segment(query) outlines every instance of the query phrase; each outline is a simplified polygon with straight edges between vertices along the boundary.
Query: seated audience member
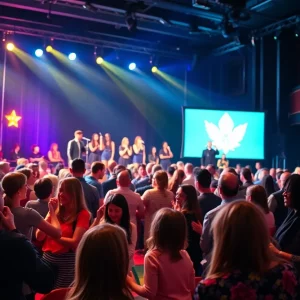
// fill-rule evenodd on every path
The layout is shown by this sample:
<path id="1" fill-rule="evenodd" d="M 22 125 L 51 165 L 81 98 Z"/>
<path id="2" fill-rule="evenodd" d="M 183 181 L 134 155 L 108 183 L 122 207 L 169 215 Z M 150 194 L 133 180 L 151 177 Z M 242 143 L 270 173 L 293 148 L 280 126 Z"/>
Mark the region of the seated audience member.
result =
<path id="1" fill-rule="evenodd" d="M 198 196 L 198 201 L 200 209 L 201 217 L 200 221 L 202 224 L 205 215 L 210 211 L 212 210 L 221 204 L 221 198 L 212 193 L 210 188 L 211 182 L 211 175 L 207 169 L 204 169 L 199 171 L 196 177 L 196 187 L 200 194 L 199 198 Z"/>
<path id="2" fill-rule="evenodd" d="M 140 182 L 144 180 L 148 180 L 148 178 L 146 170 L 146 165 L 144 164 L 140 164 L 138 167 L 138 177 L 137 177 L 132 180 L 132 184 L 135 186 Z"/>
<path id="3" fill-rule="evenodd" d="M 270 175 L 268 175 L 264 176 L 261 180 L 260 185 L 263 186 L 266 191 L 268 197 L 275 192 L 274 180 L 273 179 Z"/>
<path id="4" fill-rule="evenodd" d="M 190 185 L 194 186 L 195 184 L 195 179 L 193 174 L 193 170 L 194 168 L 192 164 L 191 163 L 187 163 L 185 166 L 184 173 L 185 171 L 185 178 L 182 183 L 183 184 Z"/>
<path id="5" fill-rule="evenodd" d="M 148 190 L 144 193 L 142 197 L 143 203 L 145 207 L 144 230 L 144 245 L 146 245 L 146 242 L 149 236 L 150 228 L 152 220 L 157 211 L 164 207 L 170 208 L 172 207 L 172 203 L 174 200 L 174 195 L 171 191 L 167 190 L 168 186 L 168 179 L 167 175 L 165 171 L 158 171 L 153 174 L 152 183 L 153 189 Z M 179 171 L 183 172 L 182 170 Z"/>
<path id="6" fill-rule="evenodd" d="M 135 185 L 135 189 L 136 189 L 147 186 L 150 184 L 151 184 L 151 179 L 152 169 L 155 164 L 153 163 L 148 163 L 146 166 L 146 173 L 147 173 L 146 177 L 143 177 L 145 178 L 139 180 Z"/>
<path id="7" fill-rule="evenodd" d="M 214 165 L 210 164 L 208 164 L 206 168 L 203 169 L 207 169 L 211 175 L 212 179 L 211 180 L 211 185 L 210 187 L 213 193 L 215 191 L 218 185 L 218 172 L 217 174 L 216 169 Z"/>
<path id="8" fill-rule="evenodd" d="M 290 209 L 286 218 L 278 229 L 274 237 L 282 251 L 287 252 L 294 255 L 300 256 L 300 200 L 300 175 L 294 174 L 288 178 L 284 187 L 283 195 L 284 199 L 284 203 L 286 207 L 290 208 Z M 298 270 L 300 270 L 300 262 L 296 265 Z"/>
<path id="9" fill-rule="evenodd" d="M 117 226 L 105 223 L 89 229 L 82 239 L 77 249 L 75 273 L 75 280 L 73 285 L 66 300 L 93 300 L 98 299 L 123 300 L 134 300 L 126 284 L 126 279 L 129 263 L 126 236 L 123 230 Z"/>
<path id="10" fill-rule="evenodd" d="M 236 164 L 236 166 L 235 170 L 238 175 L 240 175 L 241 169 L 242 169 L 241 164 Z"/>
<path id="11" fill-rule="evenodd" d="M 2 181 L 2 188 L 5 194 L 5 205 L 9 207 L 11 211 L 14 216 L 14 220 L 17 230 L 24 234 L 30 241 L 32 237 L 32 232 L 33 228 L 37 228 L 54 238 L 60 238 L 61 234 L 61 230 L 57 219 L 55 216 L 53 211 L 50 211 L 51 215 L 53 215 L 51 223 L 46 222 L 42 216 L 38 212 L 33 209 L 20 206 L 20 201 L 25 198 L 26 193 L 27 189 L 27 180 L 25 175 L 20 173 L 10 173 L 5 176 Z"/>
<path id="12" fill-rule="evenodd" d="M 1 161 L 0 164 L 0 172 L 1 180 L 8 172 L 9 174 L 10 168 L 10 164 L 7 162 Z"/>
<path id="13" fill-rule="evenodd" d="M 22 166 L 23 166 L 23 168 L 27 166 L 29 162 L 28 159 L 24 158 L 20 158 L 18 159 L 17 160 L 17 166 L 15 167 Z"/>
<path id="14" fill-rule="evenodd" d="M 182 161 L 178 161 L 176 164 L 176 166 L 177 168 L 175 169 L 180 170 L 184 171 L 184 163 Z"/>
<path id="15" fill-rule="evenodd" d="M 200 241 L 200 245 L 203 252 L 203 256 L 209 264 L 211 255 L 213 247 L 213 240 L 212 223 L 215 217 L 220 210 L 231 202 L 240 200 L 237 196 L 239 188 L 239 180 L 237 175 L 230 172 L 227 172 L 220 177 L 218 185 L 218 189 L 222 200 L 221 204 L 214 209 L 210 211 L 205 215 L 203 225 L 202 235 Z"/>
<path id="16" fill-rule="evenodd" d="M 68 168 L 64 168 L 60 170 L 58 176 L 58 181 L 59 181 L 66 178 L 71 177 L 72 177 L 72 174 L 71 174 L 69 169 Z"/>
<path id="17" fill-rule="evenodd" d="M 279 228 L 285 219 L 288 213 L 288 208 L 284 203 L 284 199 L 283 195 L 284 191 L 284 187 L 287 180 L 291 175 L 291 173 L 287 172 L 277 173 L 281 174 L 277 182 L 280 189 L 280 190 L 270 195 L 268 199 L 268 204 L 270 211 L 272 211 L 274 215 L 276 227 Z"/>
<path id="18" fill-rule="evenodd" d="M 37 199 L 35 194 L 33 190 L 34 183 L 36 182 L 36 178 L 34 177 L 33 172 L 31 169 L 27 168 L 22 168 L 17 171 L 17 172 L 25 175 L 27 179 L 27 188 L 25 198 L 21 200 L 20 204 L 23 208 L 29 200 L 32 200 Z"/>
<path id="19" fill-rule="evenodd" d="M 47 178 L 50 179 L 52 183 L 53 189 L 51 197 L 52 197 L 56 196 L 58 185 L 58 177 L 52 174 L 49 174 L 47 175 L 43 178 Z"/>
<path id="20" fill-rule="evenodd" d="M 251 170 L 245 167 L 246 168 L 242 168 L 240 174 L 240 180 L 242 183 L 242 187 L 241 185 L 240 190 L 244 190 L 246 194 L 246 191 L 248 187 L 253 185 L 252 176 Z"/>
<path id="21" fill-rule="evenodd" d="M 128 244 L 129 262 L 129 271 L 131 270 L 134 264 L 133 258 L 137 241 L 137 228 L 135 224 L 130 221 L 130 216 L 128 204 L 126 198 L 121 194 L 111 194 L 108 198 L 104 209 L 100 209 L 97 214 L 97 217 L 94 222 L 92 226 L 99 225 L 103 216 L 103 210 L 104 210 L 104 219 L 106 223 L 114 224 L 120 226 L 126 233 L 127 240 Z"/>
<path id="22" fill-rule="evenodd" d="M 185 177 L 185 174 L 183 170 L 179 169 L 177 169 L 174 173 L 171 179 L 169 179 L 168 188 L 174 195 L 174 197 L 175 197 L 178 187 L 182 184 Z"/>
<path id="23" fill-rule="evenodd" d="M 52 196 L 53 186 L 52 181 L 48 178 L 43 178 L 37 180 L 34 185 L 34 191 L 38 199 L 36 200 L 31 200 L 27 202 L 25 207 L 33 209 L 39 213 L 43 218 L 45 218 L 49 211 L 48 207 L 50 198 Z"/>
<path id="24" fill-rule="evenodd" d="M 197 197 L 197 193 L 193 185 L 183 185 L 178 188 L 176 195 L 176 204 L 175 206 L 177 210 L 182 212 L 186 219 L 187 224 L 188 236 L 188 246 L 186 250 L 190 257 L 192 261 L 196 276 L 200 276 L 202 272 L 202 268 L 200 263 L 202 259 L 202 252 L 200 246 L 200 236 L 202 232 L 202 226 L 200 222 L 201 217 Z M 193 226 L 196 223 L 200 227 L 198 232 L 194 231 Z"/>
<path id="25" fill-rule="evenodd" d="M 85 181 L 89 184 L 97 188 L 100 198 L 101 203 L 103 202 L 104 196 L 103 191 L 103 187 L 101 183 L 98 181 L 100 180 L 104 177 L 106 170 L 105 171 L 105 166 L 103 163 L 96 161 L 97 162 L 93 162 L 91 166 L 91 175 L 87 176 L 84 177 Z"/>
<path id="26" fill-rule="evenodd" d="M 108 171 L 107 177 L 106 180 L 110 179 L 113 175 L 115 167 L 119 166 L 118 165 L 116 161 L 112 160 L 111 159 L 108 163 L 107 171 Z"/>
<path id="27" fill-rule="evenodd" d="M 260 169 L 260 170 L 258 174 L 258 179 L 256 180 L 254 180 L 254 184 L 261 184 L 262 179 L 266 176 L 269 176 L 269 169 L 265 168 L 264 168 Z"/>
<path id="28" fill-rule="evenodd" d="M 84 194 L 84 198 L 88 208 L 91 213 L 93 218 L 95 218 L 97 213 L 97 211 L 100 206 L 100 197 L 96 187 L 95 187 L 91 185 L 86 182 L 83 176 L 84 175 L 86 171 L 85 166 L 85 162 L 81 159 L 74 159 L 71 163 L 70 173 L 76 178 L 79 180 L 83 189 Z"/>
<path id="29" fill-rule="evenodd" d="M 157 212 L 151 225 L 151 230 L 150 237 L 148 241 L 148 246 L 149 250 L 146 254 L 144 262 L 144 286 L 139 286 L 131 276 L 127 277 L 128 286 L 137 294 L 148 299 L 163 299 L 186 300 L 190 300 L 192 296 L 195 286 L 195 279 L 193 265 L 187 252 L 184 250 L 187 242 L 187 230 L 186 221 L 182 213 L 168 208 L 163 208 Z"/>
<path id="30" fill-rule="evenodd" d="M 274 216 L 273 214 L 269 209 L 267 201 L 267 195 L 265 190 L 262 186 L 258 185 L 255 185 L 248 187 L 246 193 L 246 200 L 256 205 L 261 208 L 264 214 L 267 226 L 272 237 L 276 230 Z"/>
<path id="31" fill-rule="evenodd" d="M 175 166 L 172 166 L 172 165 L 168 167 L 167 174 L 169 179 L 172 177 L 177 168 L 175 164 Z"/>
<path id="32" fill-rule="evenodd" d="M 54 278 L 55 278 L 53 270 L 39 258 L 33 246 L 26 237 L 18 232 L 14 223 L 14 217 L 9 208 L 4 205 L 2 197 L 0 197 L 0 252 L 1 262 L 0 283 L 0 298 L 4 300 L 18 300 L 25 299 L 22 292 L 22 287 L 25 282 L 32 290 L 41 293 L 49 293 L 54 285 Z M 24 181 L 26 180 L 25 175 L 17 174 L 23 177 Z"/>
<path id="33" fill-rule="evenodd" d="M 300 175 L 300 167 L 296 167 L 293 173 L 293 174 L 297 174 Z"/>
<path id="34" fill-rule="evenodd" d="M 269 233 L 265 222 L 265 218 L 261 210 L 252 204 L 245 201 L 240 201 L 229 204 L 222 209 L 213 222 L 214 246 L 211 263 L 206 278 L 197 286 L 194 299 L 294 299 L 298 299 L 300 295 L 299 292 L 299 280 L 294 268 L 274 256 L 269 248 Z"/>
<path id="35" fill-rule="evenodd" d="M 83 194 L 83 190 L 80 181 L 76 178 L 66 178 L 66 179 L 61 180 L 57 199 L 52 199 L 53 206 L 54 215 L 50 213 L 46 217 L 47 222 L 52 223 L 54 218 L 58 219 L 61 230 L 61 237 L 57 238 L 53 238 L 46 233 L 39 230 L 37 230 L 36 236 L 38 241 L 43 241 L 43 259 L 54 266 L 57 270 L 55 288 L 60 288 L 69 287 L 74 278 L 75 251 L 83 235 L 89 227 L 90 223 L 90 214 L 87 209 Z"/>
<path id="36" fill-rule="evenodd" d="M 105 197 L 108 192 L 109 191 L 117 188 L 117 175 L 122 171 L 127 169 L 125 167 L 121 165 L 116 165 L 114 169 L 112 174 L 111 175 L 108 180 L 104 181 L 102 184 L 103 188 L 103 192 L 104 196 Z"/>
<path id="37" fill-rule="evenodd" d="M 39 174 L 40 174 L 39 178 L 43 178 L 44 176 L 48 174 L 48 163 L 45 161 L 43 160 L 39 162 Z"/>
<path id="38" fill-rule="evenodd" d="M 118 174 L 116 183 L 118 187 L 115 189 L 109 191 L 106 195 L 104 201 L 105 206 L 112 195 L 115 194 L 120 194 L 124 196 L 127 201 L 129 209 L 130 217 L 130 221 L 136 225 L 137 223 L 137 217 L 141 219 L 144 215 L 144 205 L 140 196 L 140 195 L 130 190 L 130 186 L 131 182 L 130 180 L 130 176 L 127 170 L 123 170 Z"/>

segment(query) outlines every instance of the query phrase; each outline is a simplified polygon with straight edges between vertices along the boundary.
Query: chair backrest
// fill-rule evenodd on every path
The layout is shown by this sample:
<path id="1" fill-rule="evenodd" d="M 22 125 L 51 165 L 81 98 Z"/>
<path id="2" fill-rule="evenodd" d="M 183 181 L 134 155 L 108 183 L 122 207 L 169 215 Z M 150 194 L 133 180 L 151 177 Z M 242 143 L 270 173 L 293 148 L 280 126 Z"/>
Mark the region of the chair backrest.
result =
<path id="1" fill-rule="evenodd" d="M 66 297 L 68 292 L 70 291 L 70 288 L 62 288 L 51 291 L 49 294 L 43 296 L 41 299 L 42 300 L 65 300 Z"/>

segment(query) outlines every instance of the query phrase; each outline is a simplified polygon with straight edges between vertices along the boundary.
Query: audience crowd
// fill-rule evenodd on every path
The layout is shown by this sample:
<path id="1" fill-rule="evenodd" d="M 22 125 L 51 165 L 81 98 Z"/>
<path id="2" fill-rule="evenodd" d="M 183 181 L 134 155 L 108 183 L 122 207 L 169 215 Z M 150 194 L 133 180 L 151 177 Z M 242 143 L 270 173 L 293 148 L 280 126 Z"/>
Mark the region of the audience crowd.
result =
<path id="1" fill-rule="evenodd" d="M 110 160 L 105 164 L 99 161 L 94 162 L 88 167 L 82 159 L 74 159 L 68 169 L 60 162 L 53 171 L 44 160 L 32 163 L 23 158 L 18 159 L 16 168 L 10 168 L 9 162 L 0 162 L 1 195 L 0 200 L 0 253 L 3 265 L 0 275 L 0 300 L 34 300 L 39 295 L 42 299 L 71 300 L 121 300 L 139 298 L 163 300 L 214 299 L 265 299 L 300 299 L 300 285 L 298 273 L 300 269 L 300 175 L 297 167 L 292 174 L 288 170 L 263 168 L 260 163 L 256 163 L 256 172 L 252 172 L 250 166 L 233 168 L 224 155 L 216 165 L 194 167 L 191 163 L 178 162 L 163 168 L 156 159 L 146 164 L 134 164 L 126 167 Z M 135 277 L 134 254 L 144 255 L 143 285 Z"/>

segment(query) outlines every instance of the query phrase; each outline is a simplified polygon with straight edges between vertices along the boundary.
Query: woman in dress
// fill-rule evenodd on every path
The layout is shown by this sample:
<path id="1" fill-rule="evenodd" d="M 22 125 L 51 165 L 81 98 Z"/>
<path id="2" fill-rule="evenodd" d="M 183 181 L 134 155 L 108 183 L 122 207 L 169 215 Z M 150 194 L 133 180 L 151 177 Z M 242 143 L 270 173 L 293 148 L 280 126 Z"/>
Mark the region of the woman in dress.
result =
<path id="1" fill-rule="evenodd" d="M 144 142 L 141 137 L 142 136 L 136 136 L 133 147 L 133 163 L 138 164 L 145 164 L 146 158 L 145 151 L 145 147 Z"/>
<path id="2" fill-rule="evenodd" d="M 127 165 L 131 163 L 131 159 L 130 159 L 132 155 L 132 148 L 129 144 L 129 139 L 126 137 L 124 137 L 121 142 L 121 144 L 119 147 L 119 156 L 120 154 L 119 161 L 119 165 L 123 165 L 123 166 L 127 167 Z"/>
<path id="3" fill-rule="evenodd" d="M 53 171 L 58 163 L 63 163 L 64 165 L 64 161 L 61 156 L 60 151 L 58 151 L 58 144 L 56 143 L 52 143 L 48 152 L 48 158 L 52 165 L 53 169 Z"/>
<path id="4" fill-rule="evenodd" d="M 225 154 L 222 154 L 222 156 L 219 160 L 218 158 L 217 165 L 218 169 L 223 170 L 229 166 L 229 159 L 228 161 Z"/>
<path id="5" fill-rule="evenodd" d="M 98 133 L 94 133 L 92 136 L 91 140 L 88 145 L 89 149 L 89 154 L 88 161 L 90 165 L 94 162 L 97 161 L 101 161 L 101 150 L 103 147 L 103 138 L 102 134 L 100 137 Z"/>
<path id="6" fill-rule="evenodd" d="M 160 163 L 163 169 L 163 170 L 167 171 L 168 168 L 171 164 L 171 160 L 169 159 L 173 158 L 173 154 L 170 148 L 170 147 L 166 141 L 162 143 L 162 148 L 159 152 Z"/>
<path id="7" fill-rule="evenodd" d="M 115 150 L 115 145 L 114 141 L 111 140 L 111 135 L 108 133 L 106 133 L 104 137 L 104 140 L 102 148 L 103 151 L 101 155 L 101 160 L 107 170 L 108 164 L 108 163 L 110 160 L 114 160 Z"/>
<path id="8" fill-rule="evenodd" d="M 153 146 L 151 149 L 151 153 L 148 156 L 148 162 L 150 163 L 159 164 L 159 158 L 157 154 L 157 150 L 156 147 Z"/>

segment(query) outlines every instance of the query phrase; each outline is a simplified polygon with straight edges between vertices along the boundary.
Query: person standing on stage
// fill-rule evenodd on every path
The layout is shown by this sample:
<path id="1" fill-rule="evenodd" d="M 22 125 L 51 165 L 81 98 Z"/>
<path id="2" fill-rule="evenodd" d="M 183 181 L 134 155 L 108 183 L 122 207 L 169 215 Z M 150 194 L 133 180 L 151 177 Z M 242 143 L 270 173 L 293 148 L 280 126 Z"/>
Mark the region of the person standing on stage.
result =
<path id="1" fill-rule="evenodd" d="M 119 156 L 120 154 L 119 161 L 119 165 L 123 165 L 123 166 L 127 167 L 128 164 L 130 164 L 131 159 L 130 159 L 132 155 L 132 148 L 129 144 L 129 139 L 126 137 L 124 137 L 121 142 L 121 144 L 119 147 Z"/>
<path id="2" fill-rule="evenodd" d="M 165 140 L 162 144 L 162 149 L 159 151 L 160 163 L 163 169 L 163 170 L 167 171 L 168 167 L 171 165 L 171 160 L 169 159 L 173 158 L 173 154 L 170 148 L 170 147 L 166 141 Z"/>
<path id="3" fill-rule="evenodd" d="M 102 148 L 103 151 L 101 155 L 101 160 L 107 170 L 109 160 L 110 161 L 113 160 L 114 160 L 115 150 L 115 142 L 111 140 L 111 136 L 109 133 L 105 133 Z"/>
<path id="4" fill-rule="evenodd" d="M 74 137 L 76 137 L 68 142 L 67 153 L 69 164 L 75 159 L 77 158 L 81 158 L 82 154 L 87 152 L 84 144 L 82 140 L 83 138 L 83 132 L 80 130 L 76 130 L 74 133 Z"/>
<path id="5" fill-rule="evenodd" d="M 215 151 L 212 147 L 212 142 L 210 141 L 208 141 L 207 145 L 207 149 L 203 150 L 201 162 L 201 165 L 205 167 L 210 164 L 216 166 L 216 155 L 220 154 L 219 153 L 218 149 L 216 147 Z"/>
<path id="6" fill-rule="evenodd" d="M 133 154 L 134 152 L 133 159 L 133 163 L 140 164 L 145 164 L 146 160 L 145 147 L 144 142 L 141 137 L 142 136 L 136 136 L 133 147 Z"/>
<path id="7" fill-rule="evenodd" d="M 91 140 L 88 145 L 89 149 L 89 156 L 88 160 L 89 164 L 91 164 L 96 161 L 101 161 L 101 150 L 103 147 L 103 136 L 98 134 L 99 133 L 94 133 L 92 136 Z"/>

